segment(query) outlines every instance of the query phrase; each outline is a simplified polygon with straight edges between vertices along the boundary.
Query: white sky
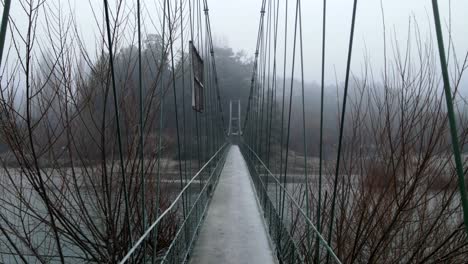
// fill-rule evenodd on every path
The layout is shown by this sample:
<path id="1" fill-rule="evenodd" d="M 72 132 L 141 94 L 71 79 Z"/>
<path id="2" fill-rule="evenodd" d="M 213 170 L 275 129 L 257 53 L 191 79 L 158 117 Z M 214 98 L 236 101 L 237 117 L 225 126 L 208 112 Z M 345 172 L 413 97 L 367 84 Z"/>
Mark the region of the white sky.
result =
<path id="1" fill-rule="evenodd" d="M 243 50 L 253 57 L 255 47 L 262 0 L 208 0 L 212 31 L 215 42 L 231 46 L 235 51 Z M 364 54 L 368 54 L 375 74 L 379 74 L 383 64 L 383 43 L 381 1 L 377 0 L 359 0 L 358 3 L 352 69 L 353 73 L 359 73 L 363 60 Z M 342 82 L 345 69 L 353 0 L 327 0 L 327 25 L 326 68 L 325 78 L 327 83 L 335 83 L 335 68 L 338 82 Z M 425 38 L 432 34 L 434 48 L 435 44 L 431 0 L 381 0 L 385 10 L 385 20 L 387 27 L 387 41 L 388 49 L 392 49 L 390 41 L 391 35 L 397 36 L 401 49 L 404 50 L 408 27 L 409 18 L 413 16 L 418 22 L 421 33 Z M 322 0 L 302 0 L 302 4 L 305 80 L 310 81 L 320 82 L 322 10 Z M 74 14 L 84 40 L 91 50 L 96 48 L 97 38 L 97 26 L 92 10 L 98 15 L 102 13 L 102 1 L 94 0 L 49 0 L 46 2 L 59 3 L 63 9 L 71 9 Z M 468 7 L 468 0 L 439 0 L 441 11 L 442 21 L 448 25 L 449 3 L 451 1 L 452 23 L 452 35 L 455 45 L 455 49 L 460 57 L 468 50 L 468 20 L 466 14 Z M 157 23 L 161 13 L 155 7 L 160 4 L 161 0 L 142 0 L 146 9 L 142 16 L 145 23 L 145 33 L 155 33 L 153 23 Z M 291 36 L 294 11 L 296 0 L 289 0 L 289 36 Z M 13 1 L 11 16 L 20 17 L 24 14 L 17 2 Z M 136 0 L 128 0 L 124 1 L 128 11 L 135 5 Z M 280 13 L 283 18 L 285 0 L 280 0 Z M 281 18 L 279 34 L 282 37 L 284 26 L 284 19 Z M 15 22 L 20 26 L 26 22 L 18 18 Z M 292 44 L 292 38 L 288 37 L 289 48 Z M 277 50 L 282 52 L 283 48 L 282 43 Z M 282 53 L 278 53 L 278 57 L 282 59 Z M 171 0 L 174 5 L 178 0 Z M 443 29 L 447 33 L 447 26 Z M 279 43 L 284 42 L 279 38 Z M 447 34 L 445 38 L 447 46 Z M 288 53 L 288 59 L 292 54 Z M 130 32 L 130 36 L 135 32 Z"/>
<path id="2" fill-rule="evenodd" d="M 210 13 L 214 34 L 219 42 L 224 42 L 236 49 L 243 49 L 249 54 L 254 54 L 259 20 L 260 16 L 261 0 L 238 0 L 234 1 L 224 0 L 210 0 Z M 383 65 L 383 38 L 381 4 L 379 0 L 359 0 L 358 2 L 352 65 L 353 72 L 358 72 L 366 49 L 375 70 Z M 335 83 L 334 69 L 335 67 L 339 79 L 344 75 L 346 60 L 353 0 L 327 0 L 326 79 L 328 83 Z M 387 45 L 389 45 L 389 34 L 395 34 L 399 39 L 402 49 L 405 45 L 409 19 L 412 15 L 417 20 L 423 37 L 432 34 L 435 42 L 435 33 L 433 23 L 432 5 L 430 0 L 382 0 L 387 28 Z M 318 0 L 302 1 L 305 75 L 306 81 L 320 81 L 321 61 L 322 1 Z M 452 22 L 452 33 L 457 52 L 462 56 L 468 49 L 468 19 L 466 19 L 466 13 L 468 9 L 468 1 L 462 0 L 451 0 Z M 442 21 L 448 24 L 449 6 L 449 0 L 439 0 L 439 4 Z M 294 12 L 294 0 L 289 0 L 289 15 L 292 19 Z M 284 7 L 285 0 L 280 0 L 280 7 Z M 290 30 L 294 29 L 290 21 Z"/>

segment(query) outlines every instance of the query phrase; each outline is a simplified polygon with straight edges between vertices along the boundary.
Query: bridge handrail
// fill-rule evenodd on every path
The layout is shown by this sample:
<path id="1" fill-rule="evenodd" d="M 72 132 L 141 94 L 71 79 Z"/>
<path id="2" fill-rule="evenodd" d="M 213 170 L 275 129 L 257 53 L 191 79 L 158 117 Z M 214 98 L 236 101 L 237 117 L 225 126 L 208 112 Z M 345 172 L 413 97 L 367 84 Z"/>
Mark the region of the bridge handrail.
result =
<path id="1" fill-rule="evenodd" d="M 203 191 L 204 193 L 208 187 L 208 184 L 205 184 L 200 192 L 200 193 L 194 202 L 194 206 L 191 207 L 184 220 L 181 224 L 179 229 L 174 238 L 173 243 L 171 243 L 164 256 L 161 263 L 165 263 L 168 262 L 168 258 L 170 258 L 169 253 L 174 249 L 175 245 L 174 241 L 178 239 L 182 234 L 183 228 L 185 232 L 188 220 L 189 222 L 191 216 L 195 213 L 196 215 L 196 206 L 202 198 Z M 183 259 L 186 260 L 190 250 L 195 242 L 196 236 L 192 236 L 188 242 L 188 248 L 190 249 L 185 252 Z M 216 170 L 221 165 L 219 161 L 207 180 L 209 183 L 216 174 Z M 200 218 L 195 229 L 196 231 L 202 223 L 203 218 Z M 206 203 L 202 212 L 202 215 L 204 215 L 208 207 L 208 203 Z M 217 184 L 215 182 L 215 187 Z M 218 178 L 217 180 L 219 180 L 219 176 Z"/>
<path id="2" fill-rule="evenodd" d="M 254 156 L 264 168 L 269 175 L 275 180 L 278 187 L 284 192 L 297 208 L 299 213 L 303 216 L 308 225 L 312 228 L 312 230 L 318 237 L 320 241 L 325 248 L 336 262 L 336 263 L 340 264 L 342 263 L 333 250 L 316 227 L 312 221 L 307 215 L 299 204 L 293 196 L 284 186 L 273 174 L 270 170 L 253 149 L 244 142 L 241 143 L 246 147 Z"/>
<path id="3" fill-rule="evenodd" d="M 224 143 L 216 152 L 202 167 L 191 179 L 180 192 L 175 199 L 165 211 L 152 223 L 141 237 L 135 242 L 133 246 L 122 259 L 119 263 L 122 264 L 127 262 L 144 241 L 151 233 L 155 227 L 159 224 L 164 217 L 175 208 L 177 204 L 182 198 L 184 194 L 189 188 L 192 184 L 213 160 L 216 157 L 224 150 L 228 143 Z"/>

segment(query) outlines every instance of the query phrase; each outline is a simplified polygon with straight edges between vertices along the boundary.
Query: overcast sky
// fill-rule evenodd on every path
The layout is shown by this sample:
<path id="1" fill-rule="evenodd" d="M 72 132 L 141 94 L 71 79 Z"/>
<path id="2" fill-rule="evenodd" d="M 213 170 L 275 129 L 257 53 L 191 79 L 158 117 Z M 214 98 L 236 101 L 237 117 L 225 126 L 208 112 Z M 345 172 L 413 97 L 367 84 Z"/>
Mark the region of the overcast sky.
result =
<path id="1" fill-rule="evenodd" d="M 248 55 L 253 56 L 255 49 L 262 0 L 208 0 L 212 31 L 216 43 L 232 47 L 235 51 L 244 50 Z M 375 74 L 379 74 L 383 64 L 383 41 L 381 0 L 360 0 L 358 2 L 352 69 L 354 73 L 359 74 L 363 61 L 364 55 L 368 56 Z M 335 69 L 338 82 L 342 82 L 344 76 L 353 0 L 327 0 L 326 72 L 325 77 L 327 83 L 335 83 Z M 385 21 L 387 28 L 387 38 L 388 50 L 396 50 L 390 38 L 395 37 L 399 42 L 400 49 L 405 50 L 409 19 L 413 17 L 418 23 L 421 34 L 426 39 L 433 33 L 433 43 L 435 48 L 435 41 L 431 0 L 382 0 L 382 4 L 385 11 Z M 306 80 L 320 82 L 320 77 L 322 10 L 322 0 L 302 0 L 302 7 L 304 55 L 304 71 Z M 466 14 L 468 7 L 468 0 L 439 0 L 441 15 L 444 24 L 444 32 L 447 32 L 449 9 L 449 2 L 451 2 L 452 24 L 452 35 L 457 53 L 461 58 L 468 48 L 468 21 Z M 96 36 L 97 27 L 92 10 L 102 17 L 102 1 L 92 0 L 51 0 L 46 2 L 59 2 L 64 9 L 71 7 L 86 43 L 91 49 L 96 46 L 97 41 Z M 157 21 L 160 15 L 155 7 L 159 2 L 155 0 L 143 0 L 146 10 L 142 16 L 145 23 L 145 33 L 154 33 L 150 20 Z M 288 58 L 291 57 L 292 29 L 295 0 L 289 0 L 289 17 Z M 280 0 L 280 15 L 279 36 L 284 33 L 284 16 L 286 0 Z M 12 16 L 19 17 L 24 16 L 23 10 L 13 0 L 12 11 Z M 134 1 L 124 1 L 128 7 L 134 6 Z M 26 22 L 16 18 L 16 23 L 20 26 Z M 278 47 L 278 54 L 282 56 L 283 45 Z M 414 26 L 410 34 L 414 37 Z M 287 77 L 292 74 L 288 70 Z M 446 33 L 445 39 L 449 38 Z"/>
<path id="2" fill-rule="evenodd" d="M 261 0 L 209 0 L 210 13 L 214 35 L 217 41 L 231 46 L 236 50 L 245 50 L 250 54 L 254 54 L 259 20 L 260 16 Z M 352 70 L 358 72 L 366 50 L 376 71 L 383 65 L 383 41 L 381 0 L 358 0 Z M 327 82 L 335 83 L 334 67 L 340 79 L 343 75 L 345 68 L 353 0 L 327 0 L 327 15 L 326 78 Z M 422 35 L 427 38 L 431 33 L 435 42 L 431 0 L 383 0 L 382 4 L 384 8 L 385 22 L 387 26 L 387 41 L 390 46 L 390 34 L 394 34 L 400 42 L 400 46 L 404 49 L 410 16 L 417 20 Z M 320 81 L 322 9 L 322 0 L 308 0 L 302 1 L 304 53 L 305 67 L 305 78 L 309 81 Z M 468 7 L 468 0 L 451 0 L 452 24 L 452 33 L 457 52 L 461 55 L 468 50 L 468 21 L 466 14 Z M 449 0 L 440 0 L 439 4 L 442 21 L 448 24 L 449 10 Z M 291 18 L 294 13 L 294 1 L 290 0 L 289 15 Z M 279 13 L 284 12 L 285 0 L 280 0 L 282 9 Z M 290 23 L 290 30 L 294 29 Z"/>

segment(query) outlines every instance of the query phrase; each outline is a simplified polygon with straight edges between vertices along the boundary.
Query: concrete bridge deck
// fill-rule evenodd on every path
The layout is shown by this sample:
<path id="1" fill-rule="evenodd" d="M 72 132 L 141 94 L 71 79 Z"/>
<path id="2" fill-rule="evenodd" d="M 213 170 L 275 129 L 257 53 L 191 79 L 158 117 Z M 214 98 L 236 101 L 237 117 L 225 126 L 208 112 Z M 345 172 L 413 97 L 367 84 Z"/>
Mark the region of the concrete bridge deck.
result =
<path id="1" fill-rule="evenodd" d="M 195 264 L 235 264 L 260 263 L 265 264 L 276 263 L 275 259 L 264 224 L 256 198 L 246 163 L 240 151 L 238 146 L 232 146 L 227 155 L 226 162 L 221 175 L 217 188 L 216 188 L 209 208 L 207 214 L 191 256 L 190 263 Z"/>

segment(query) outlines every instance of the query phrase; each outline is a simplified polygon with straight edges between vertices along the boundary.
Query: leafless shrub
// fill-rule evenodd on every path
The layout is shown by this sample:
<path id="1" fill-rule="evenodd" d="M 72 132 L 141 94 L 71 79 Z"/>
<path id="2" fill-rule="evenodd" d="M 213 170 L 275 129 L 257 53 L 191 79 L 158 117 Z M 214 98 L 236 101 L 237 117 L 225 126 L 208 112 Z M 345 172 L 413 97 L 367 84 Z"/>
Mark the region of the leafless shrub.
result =
<path id="1" fill-rule="evenodd" d="M 166 46 L 161 46 L 161 37 L 153 35 L 147 40 L 143 55 L 145 76 L 144 127 L 138 127 L 138 97 L 136 81 L 137 65 L 135 10 L 124 1 L 118 0 L 112 6 L 112 48 L 115 52 L 118 105 L 121 116 L 124 168 L 119 165 L 115 116 L 109 68 L 105 28 L 98 10 L 94 13 L 99 34 L 95 54 L 90 53 L 75 19 L 76 15 L 59 1 L 22 0 L 14 3 L 21 6 L 26 26 L 16 22 L 17 17 L 10 17 L 10 46 L 6 48 L 6 62 L 1 76 L 0 125 L 1 138 L 8 150 L 0 155 L 1 172 L 0 181 L 0 252 L 3 262 L 68 262 L 74 260 L 82 262 L 116 263 L 129 248 L 133 240 L 144 232 L 142 209 L 146 206 L 146 219 L 151 222 L 171 203 L 171 194 L 157 184 L 156 175 L 161 174 L 169 179 L 172 142 L 168 140 L 163 141 L 162 151 L 158 153 L 158 139 L 171 131 L 160 130 L 159 121 L 162 94 L 166 94 L 172 83 L 167 74 L 168 39 L 166 34 Z M 168 246 L 177 229 L 178 215 L 174 213 L 159 225 L 158 250 Z M 140 169 L 138 130 L 143 128 L 145 140 L 143 173 Z M 124 206 L 123 172 L 125 172 L 128 185 L 129 209 Z M 173 25 L 167 26 L 175 33 L 181 22 L 174 19 Z M 141 184 L 146 186 L 145 203 L 141 201 Z M 126 214 L 131 221 L 131 230 L 127 229 Z M 147 175 L 145 182 L 141 182 L 140 173 Z M 92 9 L 99 6 L 90 3 Z"/>
<path id="2" fill-rule="evenodd" d="M 450 144 L 444 100 L 436 52 L 431 35 L 424 40 L 414 19 L 409 27 L 409 38 L 406 42 L 406 50 L 401 51 L 397 40 L 393 39 L 394 52 L 391 58 L 387 57 L 382 79 L 374 77 L 369 57 L 364 68 L 364 75 L 354 79 L 353 92 L 349 95 L 350 105 L 345 126 L 344 151 L 342 157 L 343 165 L 339 174 L 337 200 L 337 216 L 335 220 L 331 243 L 339 258 L 345 263 L 465 263 L 468 252 L 467 237 L 464 231 L 459 194 Z M 322 233 L 326 234 L 330 224 L 329 213 L 332 181 L 334 170 L 333 162 L 327 160 L 324 176 L 325 201 L 321 205 L 323 216 Z M 450 50 L 452 68 L 456 69 L 452 79 L 455 100 L 460 97 L 457 91 L 463 74 L 467 67 L 467 52 L 460 61 L 454 50 Z M 296 234 L 309 264 L 315 261 L 315 246 L 310 246 L 305 231 Z M 458 113 L 460 142 L 466 142 L 468 129 L 464 113 Z M 308 225 L 297 216 L 298 220 L 292 219 L 292 229 L 306 230 Z M 312 191 L 310 204 L 317 206 L 317 193 Z M 311 213 L 311 219 L 317 219 L 315 208 Z M 325 261 L 326 253 L 322 249 L 321 258 Z M 317 182 L 312 182 L 309 188 L 314 189 Z M 300 198 L 304 190 L 295 191 Z M 463 101 L 458 100 L 460 108 Z"/>

